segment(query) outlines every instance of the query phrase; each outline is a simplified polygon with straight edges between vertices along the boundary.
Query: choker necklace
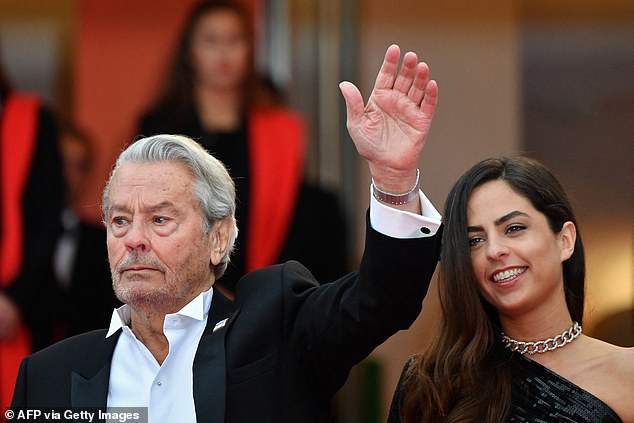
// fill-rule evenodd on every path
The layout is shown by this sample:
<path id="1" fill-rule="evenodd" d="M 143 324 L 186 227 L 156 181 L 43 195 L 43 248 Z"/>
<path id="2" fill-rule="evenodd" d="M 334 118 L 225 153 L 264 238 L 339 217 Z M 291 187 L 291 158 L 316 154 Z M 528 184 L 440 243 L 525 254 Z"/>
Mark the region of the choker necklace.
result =
<path id="1" fill-rule="evenodd" d="M 568 329 L 553 338 L 534 342 L 528 342 L 518 341 L 509 337 L 503 332 L 501 332 L 504 347 L 521 354 L 527 353 L 531 355 L 537 353 L 541 354 L 559 348 L 563 347 L 578 337 L 582 332 L 582 327 L 577 322 L 573 322 L 573 325 Z"/>

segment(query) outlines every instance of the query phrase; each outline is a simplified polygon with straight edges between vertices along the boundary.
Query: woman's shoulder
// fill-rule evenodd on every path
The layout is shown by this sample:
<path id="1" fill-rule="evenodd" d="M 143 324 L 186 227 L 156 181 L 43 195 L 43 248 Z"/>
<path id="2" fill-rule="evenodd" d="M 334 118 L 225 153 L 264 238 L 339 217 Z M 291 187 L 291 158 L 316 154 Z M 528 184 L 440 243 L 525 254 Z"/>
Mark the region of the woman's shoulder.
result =
<path id="1" fill-rule="evenodd" d="M 632 402 L 632 394 L 634 391 L 634 347 L 625 348 L 617 347 L 614 351 L 606 356 L 605 359 L 608 368 L 613 379 L 613 393 L 614 397 L 612 407 L 624 422 L 634 422 L 634 402 Z"/>
<path id="2" fill-rule="evenodd" d="M 605 354 L 602 358 L 605 367 L 611 372 L 615 379 L 627 384 L 630 393 L 634 392 L 634 347 L 621 347 L 612 345 L 611 351 Z"/>
<path id="3" fill-rule="evenodd" d="M 593 343 L 594 357 L 587 362 L 588 373 L 592 373 L 599 392 L 599 396 L 619 415 L 624 422 L 634 422 L 634 403 L 631 399 L 632 392 L 634 392 L 634 348 L 618 346 L 592 338 Z"/>
<path id="4" fill-rule="evenodd" d="M 608 375 L 617 380 L 623 378 L 634 384 L 634 348 L 630 347 L 623 347 L 606 342 L 599 339 L 589 337 L 585 337 L 585 342 L 582 349 L 576 351 L 578 355 L 577 368 L 584 373 L 595 372 L 599 372 L 604 375 Z"/>
<path id="5" fill-rule="evenodd" d="M 589 338 L 590 343 L 589 344 L 590 348 L 587 348 L 591 351 L 590 358 L 591 360 L 597 362 L 594 364 L 603 364 L 615 370 L 628 371 L 634 371 L 634 347 L 624 347 L 613 344 L 594 338 Z"/>

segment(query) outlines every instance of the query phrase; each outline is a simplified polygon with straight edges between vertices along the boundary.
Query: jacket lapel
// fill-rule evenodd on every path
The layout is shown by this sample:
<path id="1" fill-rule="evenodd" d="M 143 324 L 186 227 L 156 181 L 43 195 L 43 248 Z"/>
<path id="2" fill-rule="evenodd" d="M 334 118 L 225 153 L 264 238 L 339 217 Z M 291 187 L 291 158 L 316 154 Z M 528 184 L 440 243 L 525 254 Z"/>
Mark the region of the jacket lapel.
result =
<path id="1" fill-rule="evenodd" d="M 206 327 L 199 344 L 194 361 L 193 370 L 193 391 L 197 422 L 225 422 L 226 381 L 225 336 L 229 327 L 239 310 L 235 308 L 234 304 L 215 288 L 212 303 Z"/>
<path id="2" fill-rule="evenodd" d="M 91 360 L 83 364 L 75 370 L 71 371 L 71 403 L 72 407 L 85 407 L 106 409 L 110 370 L 112 357 L 117 341 L 121 333 L 121 329 L 118 332 L 108 338 L 104 339 L 90 356 Z"/>

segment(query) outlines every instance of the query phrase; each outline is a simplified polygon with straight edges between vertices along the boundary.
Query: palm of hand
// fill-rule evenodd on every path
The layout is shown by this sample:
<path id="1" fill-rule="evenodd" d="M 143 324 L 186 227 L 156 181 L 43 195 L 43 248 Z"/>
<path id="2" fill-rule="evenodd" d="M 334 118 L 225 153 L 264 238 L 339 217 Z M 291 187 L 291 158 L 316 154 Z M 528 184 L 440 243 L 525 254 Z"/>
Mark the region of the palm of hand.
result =
<path id="1" fill-rule="evenodd" d="M 429 69 L 425 63 L 419 63 L 415 53 L 409 52 L 404 55 L 400 69 L 398 68 L 400 53 L 398 45 L 392 45 L 388 49 L 374 85 L 373 91 L 365 107 L 363 99 L 357 87 L 347 81 L 339 85 L 346 102 L 348 130 L 359 154 L 367 160 L 374 178 L 378 175 L 386 176 L 393 181 L 406 176 L 412 177 L 429 131 L 437 102 L 438 90 L 436 82 L 429 79 Z"/>
<path id="2" fill-rule="evenodd" d="M 415 165 L 423 147 L 431 125 L 432 115 L 423 110 L 406 95 L 399 91 L 392 89 L 375 89 L 370 98 L 362 116 L 359 120 L 349 127 L 350 132 L 360 155 L 372 163 L 383 165 L 395 169 L 408 169 Z"/>

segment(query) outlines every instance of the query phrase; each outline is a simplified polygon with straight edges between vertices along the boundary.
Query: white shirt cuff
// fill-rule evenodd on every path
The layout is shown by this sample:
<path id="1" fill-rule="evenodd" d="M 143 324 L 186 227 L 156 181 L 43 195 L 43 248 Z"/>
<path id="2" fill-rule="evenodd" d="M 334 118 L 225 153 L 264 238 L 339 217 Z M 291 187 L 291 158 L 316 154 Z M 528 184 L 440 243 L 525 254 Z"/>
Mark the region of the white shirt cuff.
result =
<path id="1" fill-rule="evenodd" d="M 422 215 L 417 214 L 393 208 L 383 204 L 377 200 L 370 191 L 370 223 L 373 229 L 385 235 L 395 238 L 416 238 L 434 236 L 441 224 L 441 215 L 421 190 L 419 190 Z"/>

